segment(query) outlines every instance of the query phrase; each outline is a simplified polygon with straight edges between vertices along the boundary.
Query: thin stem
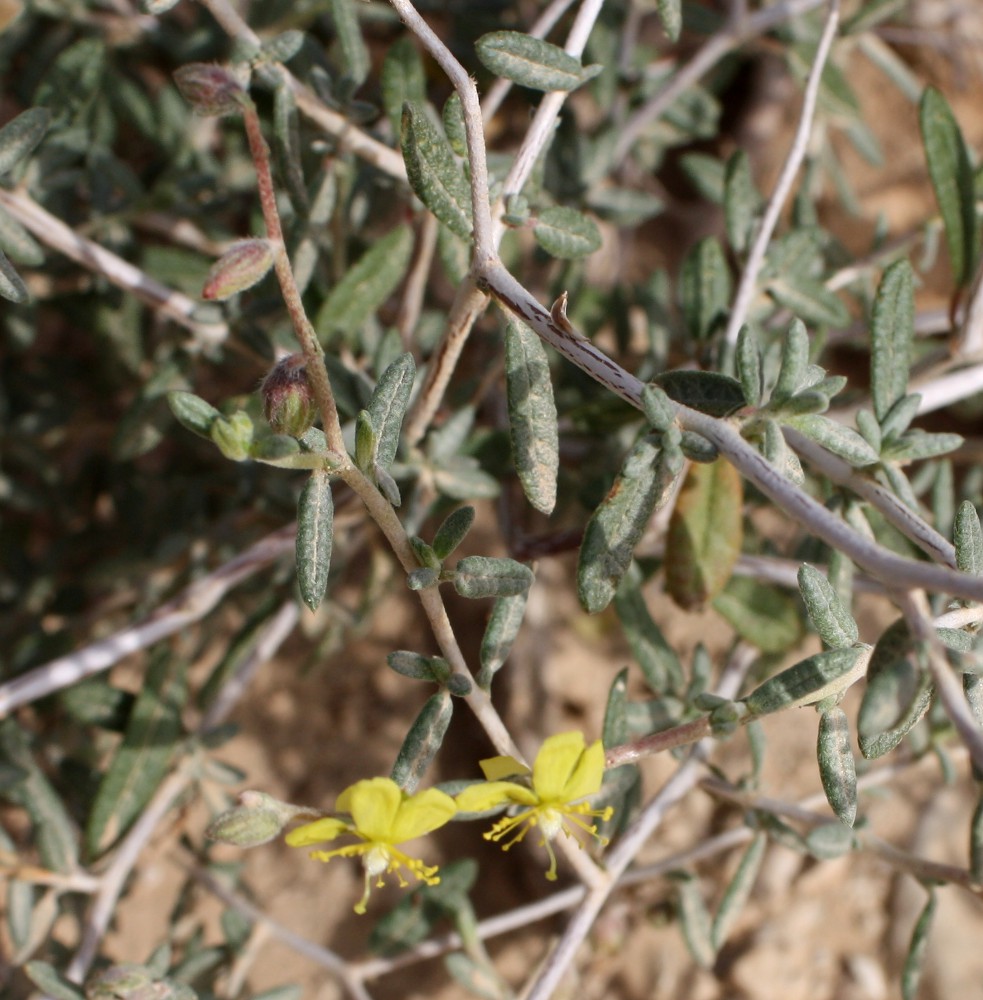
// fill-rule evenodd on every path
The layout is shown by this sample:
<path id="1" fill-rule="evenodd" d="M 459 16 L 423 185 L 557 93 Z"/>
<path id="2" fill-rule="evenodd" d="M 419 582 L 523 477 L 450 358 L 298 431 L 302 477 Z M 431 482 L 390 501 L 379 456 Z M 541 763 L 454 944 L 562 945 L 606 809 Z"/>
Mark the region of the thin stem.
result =
<path id="1" fill-rule="evenodd" d="M 763 217 L 748 256 L 729 316 L 725 336 L 727 344 L 736 344 L 741 327 L 745 321 L 756 290 L 758 276 L 780 214 L 805 155 L 812 126 L 822 74 L 839 24 L 840 0 L 830 0 L 827 16 L 805 90 L 802 109 L 793 143 Z"/>
<path id="2" fill-rule="evenodd" d="M 747 18 L 743 23 L 730 25 L 726 30 L 714 34 L 686 65 L 673 74 L 668 83 L 627 120 L 619 135 L 612 158 L 613 164 L 620 164 L 629 153 L 644 131 L 659 118 L 675 101 L 678 97 L 692 86 L 723 58 L 746 41 L 765 33 L 783 22 L 804 14 L 820 6 L 825 0 L 786 0 L 769 6 Z"/>
<path id="3" fill-rule="evenodd" d="M 336 405 L 323 359 L 323 350 L 305 311 L 300 293 L 296 283 L 283 236 L 270 165 L 269 151 L 262 133 L 259 117 L 252 101 L 248 99 L 244 103 L 243 114 L 248 143 L 256 171 L 258 192 L 268 238 L 273 245 L 275 271 L 287 309 L 306 362 L 306 374 L 321 414 L 322 424 L 329 449 L 342 457 L 347 454 Z"/>

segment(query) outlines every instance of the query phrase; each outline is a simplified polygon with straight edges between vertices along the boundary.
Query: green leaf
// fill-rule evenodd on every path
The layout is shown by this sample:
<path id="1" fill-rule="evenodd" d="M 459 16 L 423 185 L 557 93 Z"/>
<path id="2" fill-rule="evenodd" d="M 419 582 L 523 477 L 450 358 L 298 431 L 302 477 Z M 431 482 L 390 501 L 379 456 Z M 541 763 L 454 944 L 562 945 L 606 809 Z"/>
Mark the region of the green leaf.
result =
<path id="1" fill-rule="evenodd" d="M 854 839 L 850 828 L 842 823 L 829 822 L 815 827 L 805 836 L 805 845 L 811 855 L 819 860 L 834 860 L 850 852 L 855 846 Z"/>
<path id="2" fill-rule="evenodd" d="M 176 746 L 182 735 L 181 712 L 188 695 L 186 663 L 172 655 L 169 649 L 158 647 L 148 669 L 130 717 L 125 735 L 100 783 L 89 817 L 85 833 L 86 848 L 90 856 L 98 857 L 124 834 L 140 814 L 167 774 Z"/>
<path id="3" fill-rule="evenodd" d="M 462 101 L 459 94 L 454 90 L 445 102 L 441 116 L 442 123 L 449 142 L 454 153 L 463 158 L 467 156 L 467 133 Z"/>
<path id="4" fill-rule="evenodd" d="M 479 686 L 485 690 L 489 689 L 494 675 L 505 663 L 523 620 L 527 599 L 527 591 L 520 594 L 496 599 L 483 636 L 480 649 L 480 658 L 481 668 L 476 679 Z"/>
<path id="5" fill-rule="evenodd" d="M 962 133 L 945 97 L 933 87 L 926 87 L 919 106 L 919 119 L 929 172 L 943 221 L 952 270 L 957 287 L 962 287 L 972 279 L 977 251 L 974 184 L 971 162 Z"/>
<path id="6" fill-rule="evenodd" d="M 399 752 L 390 777 L 408 793 L 414 792 L 421 778 L 442 744 L 453 714 L 453 699 L 447 691 L 442 691 L 430 697 L 413 723 Z"/>
<path id="7" fill-rule="evenodd" d="M 353 336 L 386 300 L 402 279 L 412 254 L 413 236 L 408 226 L 398 226 L 373 244 L 344 275 L 331 291 L 318 311 L 315 325 L 322 339 L 334 332 Z"/>
<path id="8" fill-rule="evenodd" d="M 798 584 L 811 622 L 826 646 L 832 648 L 845 648 L 851 646 L 859 640 L 859 630 L 857 624 L 848 609 L 844 608 L 833 588 L 824 575 L 808 564 L 804 564 L 798 571 Z"/>
<path id="9" fill-rule="evenodd" d="M 916 415 L 922 398 L 920 394 L 904 395 L 893 404 L 881 420 L 881 426 L 882 442 L 893 441 L 900 439 Z"/>
<path id="10" fill-rule="evenodd" d="M 918 996 L 925 954 L 927 947 L 929 934 L 936 910 L 937 896 L 934 889 L 930 889 L 928 899 L 915 925 L 901 976 L 901 992 L 902 1000 L 915 1000 Z"/>
<path id="11" fill-rule="evenodd" d="M 850 321 L 849 311 L 837 294 L 829 289 L 820 281 L 804 276 L 788 273 L 784 277 L 768 280 L 766 290 L 778 303 L 813 325 L 840 328 L 845 327 Z"/>
<path id="12" fill-rule="evenodd" d="M 681 928 L 686 945 L 695 962 L 702 968 L 708 970 L 712 968 L 716 957 L 716 951 L 713 943 L 712 924 L 710 916 L 703 899 L 698 878 L 686 873 L 680 873 L 677 881 L 678 903 L 678 914 Z"/>
<path id="13" fill-rule="evenodd" d="M 652 428 L 663 434 L 673 426 L 675 419 L 675 409 L 672 405 L 665 391 L 654 385 L 648 384 L 643 386 L 642 393 L 643 412 Z"/>
<path id="14" fill-rule="evenodd" d="M 399 650 L 387 655 L 387 665 L 397 673 L 412 679 L 422 680 L 444 684 L 451 675 L 451 668 L 445 659 L 441 657 L 426 656 L 411 651 Z"/>
<path id="15" fill-rule="evenodd" d="M 963 501 L 957 512 L 954 523 L 954 544 L 956 552 L 957 568 L 962 572 L 977 576 L 983 575 L 983 530 L 977 510 L 970 501 Z"/>
<path id="16" fill-rule="evenodd" d="M 571 91 L 602 71 L 602 66 L 584 67 L 579 60 L 557 46 L 523 33 L 512 31 L 497 31 L 482 36 L 475 44 L 475 50 L 483 65 L 493 73 L 530 89 L 545 91 Z"/>
<path id="17" fill-rule="evenodd" d="M 586 197 L 587 204 L 594 213 L 603 219 L 621 227 L 635 227 L 665 211 L 665 202 L 658 196 L 646 191 L 627 188 L 605 186 L 592 189 Z"/>
<path id="18" fill-rule="evenodd" d="M 802 627 L 795 603 L 783 590 L 748 577 L 734 576 L 713 600 L 713 608 L 726 619 L 740 636 L 766 653 L 781 653 L 795 645 L 802 636 Z"/>
<path id="19" fill-rule="evenodd" d="M 901 439 L 888 444 L 883 448 L 881 456 L 884 461 L 905 464 L 947 454 L 961 447 L 965 439 L 957 433 L 930 433 L 917 428 L 906 432 Z"/>
<path id="20" fill-rule="evenodd" d="M 628 668 L 624 667 L 616 676 L 609 690 L 602 729 L 602 742 L 604 747 L 609 748 L 626 743 L 629 737 L 626 712 L 628 701 Z"/>
<path id="21" fill-rule="evenodd" d="M 685 457 L 694 462 L 711 463 L 719 457 L 719 450 L 710 440 L 695 432 L 683 430 L 680 441 L 680 447 Z"/>
<path id="22" fill-rule="evenodd" d="M 380 85 L 383 106 L 391 122 L 394 133 L 399 136 L 404 103 L 410 102 L 422 106 L 426 97 L 426 83 L 422 60 L 410 34 L 406 33 L 389 45 L 380 75 Z"/>
<path id="23" fill-rule="evenodd" d="M 407 101 L 403 106 L 401 125 L 401 144 L 410 186 L 426 207 L 456 235 L 465 240 L 470 240 L 472 227 L 470 191 L 463 172 L 456 160 L 448 140 L 429 118 L 422 102 Z"/>
<path id="24" fill-rule="evenodd" d="M 928 710 L 934 693 L 930 678 L 915 662 L 915 650 L 905 620 L 899 620 L 885 631 L 876 644 L 867 672 L 867 685 L 857 717 L 858 741 L 862 753 L 867 760 L 879 757 L 893 750 Z"/>
<path id="25" fill-rule="evenodd" d="M 345 73 L 356 86 L 360 86 L 366 80 L 370 67 L 370 57 L 358 23 L 357 9 L 355 0 L 330 0 L 332 16 L 337 39 L 340 45 Z"/>
<path id="26" fill-rule="evenodd" d="M 689 252 L 683 262 L 680 277 L 680 297 L 683 316 L 689 336 L 697 340 L 708 339 L 725 321 L 731 294 L 731 277 L 723 249 L 715 237 L 705 237 Z"/>
<path id="27" fill-rule="evenodd" d="M 731 464 L 721 459 L 709 465 L 692 465 L 677 496 L 666 539 L 666 585 L 668 593 L 679 606 L 688 610 L 702 607 L 719 594 L 729 580 L 735 563 L 740 553 L 743 536 L 743 490 L 741 477 Z"/>
<path id="28" fill-rule="evenodd" d="M 854 668 L 863 651 L 858 647 L 825 651 L 805 659 L 766 681 L 744 699 L 747 708 L 754 715 L 761 715 L 804 704 L 814 703 L 841 691 L 848 676 Z"/>
<path id="29" fill-rule="evenodd" d="M 508 404 L 513 460 L 527 499 L 538 510 L 546 514 L 551 513 L 555 505 L 559 454 L 557 415 L 546 351 L 538 336 L 526 324 L 511 319 L 507 326 L 505 345 L 505 360 Z"/>
<path id="30" fill-rule="evenodd" d="M 16 304 L 23 304 L 30 300 L 29 293 L 22 280 L 4 253 L 0 250 L 0 297 Z"/>
<path id="31" fill-rule="evenodd" d="M 530 568 L 512 559 L 477 556 L 469 556 L 459 561 L 455 567 L 454 585 L 459 595 L 466 598 L 507 597 L 526 593 L 533 582 L 533 574 Z"/>
<path id="32" fill-rule="evenodd" d="M 52 965 L 46 962 L 40 961 L 30 961 L 25 967 L 25 971 L 29 979 L 51 1000 L 85 1000 L 85 995 L 79 987 L 63 978 Z"/>
<path id="33" fill-rule="evenodd" d="M 817 743 L 817 754 L 820 776 L 827 799 L 836 816 L 848 827 L 853 827 L 857 810 L 857 792 L 856 767 L 850 744 L 849 724 L 845 712 L 837 706 L 829 709 L 821 715 Z"/>
<path id="34" fill-rule="evenodd" d="M 879 455 L 862 436 L 852 429 L 826 417 L 815 414 L 788 417 L 783 422 L 799 430 L 834 454 L 842 458 L 855 468 L 876 464 L 879 460 Z"/>
<path id="35" fill-rule="evenodd" d="M 6 174 L 31 153 L 42 139 L 50 123 L 50 114 L 46 108 L 36 107 L 23 112 L 0 129 L 0 175 Z"/>
<path id="36" fill-rule="evenodd" d="M 754 184 L 750 167 L 750 158 L 744 150 L 738 150 L 730 158 L 726 166 L 724 200 L 726 229 L 729 241 L 735 252 L 742 253 L 749 248 L 760 206 L 760 196 Z"/>
<path id="37" fill-rule="evenodd" d="M 595 223 L 591 219 L 574 209 L 566 206 L 553 206 L 542 210 L 535 220 L 533 232 L 536 240 L 543 249 L 553 256 L 562 259 L 574 259 L 588 255 L 599 249 L 602 242 L 600 233 Z"/>
<path id="38" fill-rule="evenodd" d="M 688 370 L 663 372 L 652 379 L 652 384 L 663 390 L 668 397 L 678 403 L 711 415 L 720 417 L 729 415 L 745 405 L 744 391 L 740 383 L 731 377 L 717 372 Z"/>
<path id="39" fill-rule="evenodd" d="M 303 601 L 312 612 L 316 610 L 324 596 L 328 580 L 333 539 L 333 503 L 329 475 L 321 471 L 314 471 L 303 488 L 298 503 L 297 531 L 295 544 L 298 585 Z"/>
<path id="40" fill-rule="evenodd" d="M 374 461 L 384 469 L 389 470 L 393 463 L 398 449 L 401 426 L 409 402 L 415 375 L 415 363 L 410 353 L 405 353 L 392 362 L 381 375 L 367 407 L 367 412 L 376 436 Z"/>
<path id="41" fill-rule="evenodd" d="M 456 549 L 472 526 L 475 515 L 475 508 L 471 506 L 463 506 L 450 513 L 442 523 L 435 534 L 432 545 L 433 551 L 439 561 L 443 561 Z"/>
<path id="42" fill-rule="evenodd" d="M 737 372 L 746 405 L 756 407 L 760 405 L 762 398 L 761 353 L 757 338 L 751 327 L 744 323 L 739 333 L 736 347 L 735 362 Z"/>
<path id="43" fill-rule="evenodd" d="M 682 17 L 681 0 L 658 0 L 658 11 L 660 19 L 669 41 L 674 43 L 678 40 L 682 26 Z"/>
<path id="44" fill-rule="evenodd" d="M 677 448 L 660 447 L 656 439 L 651 435 L 640 438 L 627 457 L 610 491 L 588 521 L 581 546 L 578 561 L 578 594 L 581 604 L 588 613 L 596 613 L 606 608 L 614 596 L 620 581 L 631 561 L 633 551 L 651 515 L 667 498 L 683 464 L 682 452 Z"/>
<path id="45" fill-rule="evenodd" d="M 894 405 L 905 396 L 908 381 L 912 340 L 914 332 L 914 299 L 912 270 L 907 260 L 903 259 L 895 262 L 886 269 L 878 288 L 872 311 L 871 332 L 871 393 L 875 415 L 881 423 Z"/>
<path id="46" fill-rule="evenodd" d="M 2 787 L 3 798 L 26 810 L 33 826 L 33 836 L 41 863 L 51 871 L 66 874 L 74 873 L 78 867 L 78 848 L 73 821 L 60 798 L 35 760 L 26 734 L 12 717 L 0 721 L 0 765 L 16 779 Z"/>
<path id="47" fill-rule="evenodd" d="M 620 621 L 623 633 L 648 685 L 653 692 L 660 695 L 668 691 L 678 690 L 682 685 L 683 669 L 678 656 L 666 640 L 651 614 L 641 591 L 642 577 L 637 564 L 633 563 L 623 577 L 614 597 L 614 607 Z"/>
<path id="48" fill-rule="evenodd" d="M 44 263 L 44 250 L 25 227 L 4 209 L 0 206 L 0 251 L 7 255 L 20 265 L 36 267 Z"/>
<path id="49" fill-rule="evenodd" d="M 167 401 L 174 416 L 182 426 L 203 438 L 211 440 L 211 428 L 215 421 L 221 417 L 221 413 L 214 407 L 201 398 L 189 392 L 177 391 L 167 393 Z"/>
<path id="50" fill-rule="evenodd" d="M 800 319 L 794 319 L 782 342 L 781 366 L 777 380 L 771 394 L 771 403 L 783 403 L 791 398 L 806 383 L 809 364 L 810 343 L 808 333 L 804 324 Z"/>
<path id="51" fill-rule="evenodd" d="M 758 831 L 752 839 L 744 853 L 732 878 L 725 891 L 712 923 L 711 940 L 714 948 L 719 949 L 726 941 L 733 924 L 746 904 L 752 891 L 763 860 L 768 841 L 767 834 Z"/>

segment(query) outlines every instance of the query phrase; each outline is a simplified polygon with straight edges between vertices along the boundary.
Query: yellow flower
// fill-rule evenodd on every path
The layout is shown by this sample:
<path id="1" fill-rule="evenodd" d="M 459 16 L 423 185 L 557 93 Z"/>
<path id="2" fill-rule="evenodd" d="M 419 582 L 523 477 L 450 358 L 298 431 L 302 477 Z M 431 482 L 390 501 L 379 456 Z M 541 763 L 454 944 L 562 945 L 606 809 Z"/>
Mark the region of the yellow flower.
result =
<path id="1" fill-rule="evenodd" d="M 336 811 L 350 815 L 351 821 L 335 817 L 326 817 L 294 829 L 284 838 L 290 846 L 301 847 L 333 840 L 346 833 L 358 837 L 358 842 L 327 851 L 312 851 L 309 857 L 326 862 L 337 856 L 362 856 L 365 873 L 365 892 L 354 908 L 357 913 L 364 914 L 373 878 L 378 876 L 377 887 L 384 885 L 383 874 L 395 873 L 400 885 L 408 886 L 399 869 L 404 868 L 429 885 L 438 884 L 437 867 L 425 865 L 422 860 L 408 856 L 396 846 L 428 833 L 447 823 L 457 811 L 454 799 L 436 788 L 409 795 L 389 778 L 374 778 L 357 782 L 342 792 L 336 802 Z"/>
<path id="2" fill-rule="evenodd" d="M 523 839 L 530 828 L 538 826 L 542 834 L 541 846 L 545 846 L 551 859 L 546 878 L 556 880 L 556 858 L 550 842 L 562 831 L 566 836 L 576 836 L 577 830 L 582 830 L 606 844 L 607 840 L 597 834 L 597 825 L 586 822 L 584 816 L 609 820 L 614 808 L 594 809 L 584 799 L 600 790 L 604 772 L 604 751 L 600 740 L 587 747 L 582 733 L 574 731 L 555 735 L 545 740 L 531 770 L 507 755 L 480 761 L 487 781 L 467 788 L 455 798 L 461 812 L 482 812 L 504 804 L 512 804 L 521 807 L 516 813 L 498 821 L 483 837 L 496 842 L 515 830 L 517 835 L 503 845 L 504 851 Z"/>

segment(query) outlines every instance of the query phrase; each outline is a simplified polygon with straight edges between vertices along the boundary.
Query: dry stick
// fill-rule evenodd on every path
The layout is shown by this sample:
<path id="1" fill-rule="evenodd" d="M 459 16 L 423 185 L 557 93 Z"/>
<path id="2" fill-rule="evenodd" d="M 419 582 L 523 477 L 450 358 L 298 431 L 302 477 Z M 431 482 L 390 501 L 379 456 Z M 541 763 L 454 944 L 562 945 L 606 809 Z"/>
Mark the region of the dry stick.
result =
<path id="1" fill-rule="evenodd" d="M 0 204 L 42 243 L 64 254 L 85 268 L 104 277 L 114 285 L 134 295 L 161 315 L 173 320 L 191 332 L 200 348 L 210 349 L 226 341 L 229 327 L 223 322 L 203 322 L 194 318 L 196 312 L 200 311 L 201 305 L 179 291 L 168 288 L 133 265 L 91 240 L 79 235 L 59 219 L 48 212 L 25 193 L 0 189 Z"/>
<path id="2" fill-rule="evenodd" d="M 430 272 L 437 243 L 439 224 L 435 216 L 427 212 L 421 222 L 416 242 L 416 252 L 402 289 L 395 325 L 400 335 L 404 350 L 409 351 L 412 347 L 412 335 L 421 314 L 427 282 Z"/>
<path id="3" fill-rule="evenodd" d="M 745 321 L 755 294 L 758 276 L 780 214 L 805 155 L 812 126 L 822 74 L 838 27 L 840 7 L 839 0 L 830 0 L 829 10 L 805 90 L 802 109 L 794 140 L 751 247 L 731 309 L 725 334 L 725 342 L 731 345 L 736 344 L 740 330 Z"/>
<path id="4" fill-rule="evenodd" d="M 349 963 L 331 950 L 313 943 L 262 912 L 259 908 L 240 894 L 230 889 L 212 874 L 196 865 L 185 863 L 186 870 L 207 889 L 230 908 L 235 910 L 251 922 L 265 926 L 275 937 L 298 953 L 333 973 L 354 1000 L 372 1000 L 359 978 L 352 973 Z"/>
<path id="5" fill-rule="evenodd" d="M 174 803 L 197 777 L 199 764 L 193 757 L 186 757 L 158 788 L 150 802 L 115 850 L 110 863 L 99 879 L 99 889 L 92 901 L 83 926 L 80 943 L 66 971 L 66 976 L 70 981 L 79 983 L 84 980 L 97 954 L 99 946 L 114 916 L 119 898 L 140 854 L 162 820 Z M 251 653 L 238 668 L 237 673 L 254 674 L 261 664 L 270 660 L 294 628 L 299 614 L 296 603 L 291 600 L 284 604 L 256 636 Z M 234 695 L 222 698 L 222 708 L 206 717 L 210 726 L 220 724 L 236 704 L 235 696 L 245 691 L 245 684 L 238 683 L 231 686 Z M 199 733 L 205 732 L 204 723 L 199 728 Z"/>
<path id="6" fill-rule="evenodd" d="M 922 396 L 917 411 L 919 415 L 931 412 L 980 392 L 983 388 L 983 363 L 968 367 L 964 367 L 921 384 L 916 381 L 910 388 Z"/>
<path id="7" fill-rule="evenodd" d="M 935 561 L 956 567 L 955 549 L 953 545 L 887 489 L 868 477 L 859 473 L 848 464 L 796 429 L 789 427 L 782 427 L 783 435 L 794 450 L 833 482 L 849 489 L 870 503 L 884 514 L 887 520 Z"/>
<path id="8" fill-rule="evenodd" d="M 352 124 L 342 115 L 328 108 L 315 94 L 302 84 L 282 64 L 277 67 L 295 94 L 298 109 L 317 125 L 336 139 L 340 148 L 355 155 L 405 184 L 406 180 L 405 164 L 399 152 L 382 143 Z M 227 0 L 200 0 L 227 34 L 250 47 L 259 48 L 263 41 L 246 23 Z"/>
<path id="9" fill-rule="evenodd" d="M 930 672 L 944 710 L 967 748 L 977 769 L 983 771 L 983 732 L 967 702 L 962 686 L 946 656 L 932 620 L 927 598 L 923 590 L 897 593 L 896 600 L 904 615 L 913 637 L 925 645 Z"/>
<path id="10" fill-rule="evenodd" d="M 719 419 L 678 404 L 673 404 L 680 424 L 710 440 L 742 475 L 756 485 L 768 498 L 818 538 L 847 555 L 865 571 L 893 587 L 920 587 L 972 600 L 983 600 L 983 579 L 950 569 L 901 557 L 860 535 L 824 506 L 790 482 L 740 435 L 739 429 L 727 420 Z M 481 280 L 499 300 L 534 329 L 541 338 L 586 373 L 640 410 L 643 384 L 579 333 L 566 319 L 562 301 L 550 313 L 498 262 L 484 270 Z"/>
<path id="11" fill-rule="evenodd" d="M 406 422 L 405 437 L 411 446 L 418 442 L 429 427 L 442 400 L 474 323 L 487 306 L 487 294 L 478 289 L 472 274 L 459 286 L 441 343 L 431 359 L 424 384 Z M 568 92 L 552 92 L 544 95 L 503 185 L 503 195 L 519 192 L 552 133 L 554 123 Z M 585 0 L 572 25 L 565 51 L 579 59 L 604 0 Z M 475 265 L 495 256 L 505 229 L 500 217 L 501 199 L 492 210 L 493 228 L 491 240 L 492 257 L 475 245 Z M 469 160 L 473 165 L 476 152 L 485 160 L 482 121 L 489 114 L 483 102 L 479 116 L 473 123 L 481 142 L 469 143 Z M 482 203 L 484 211 L 489 208 L 487 185 L 483 193 L 476 188 L 472 179 L 472 205 Z M 439 50 L 445 62 L 457 64 L 446 48 L 434 35 L 436 49 L 429 49 L 436 59 Z M 465 123 L 470 122 L 466 103 Z M 407 25 L 415 31 L 416 22 Z"/>
<path id="12" fill-rule="evenodd" d="M 770 6 L 712 36 L 688 63 L 673 75 L 672 79 L 641 108 L 631 115 L 620 132 L 612 158 L 613 164 L 620 164 L 629 153 L 641 135 L 652 124 L 687 90 L 723 58 L 746 41 L 763 34 L 787 20 L 800 16 L 822 5 L 825 0 L 786 0 Z"/>
<path id="13" fill-rule="evenodd" d="M 295 548 L 296 524 L 289 524 L 268 535 L 222 566 L 186 587 L 171 600 L 160 606 L 143 621 L 73 652 L 42 665 L 0 686 L 0 718 L 4 718 L 17 707 L 27 704 L 109 668 L 120 660 L 190 626 L 207 615 L 231 589 Z"/>

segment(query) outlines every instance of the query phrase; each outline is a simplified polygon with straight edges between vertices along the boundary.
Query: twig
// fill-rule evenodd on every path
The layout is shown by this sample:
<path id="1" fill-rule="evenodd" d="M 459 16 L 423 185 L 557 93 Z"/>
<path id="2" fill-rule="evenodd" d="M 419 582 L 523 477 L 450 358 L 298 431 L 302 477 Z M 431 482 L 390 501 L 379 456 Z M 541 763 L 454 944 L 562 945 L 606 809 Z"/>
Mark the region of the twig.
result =
<path id="1" fill-rule="evenodd" d="M 829 0 L 829 9 L 804 94 L 803 104 L 795 137 L 750 249 L 728 319 L 725 335 L 726 343 L 735 345 L 741 328 L 744 323 L 756 290 L 758 276 L 781 211 L 805 155 L 812 126 L 822 74 L 839 24 L 840 0 Z"/>
<path id="2" fill-rule="evenodd" d="M 406 182 L 405 166 L 401 154 L 361 130 L 342 115 L 325 106 L 316 95 L 294 77 L 285 67 L 279 66 L 279 70 L 293 91 L 300 111 L 327 133 L 333 136 L 342 150 L 352 153 L 395 179 Z M 259 48 L 262 40 L 246 23 L 227 0 L 200 0 L 227 34 L 253 48 Z"/>
<path id="3" fill-rule="evenodd" d="M 296 525 L 290 524 L 268 535 L 222 566 L 186 587 L 174 598 L 159 607 L 139 624 L 129 626 L 115 634 L 38 667 L 0 686 L 0 719 L 17 708 L 107 669 L 126 656 L 145 648 L 199 621 L 212 610 L 228 591 L 283 555 L 293 551 Z"/>
<path id="4" fill-rule="evenodd" d="M 983 770 L 983 731 L 974 716 L 968 704 L 963 690 L 939 640 L 931 616 L 925 593 L 918 590 L 896 594 L 896 600 L 908 623 L 912 636 L 924 644 L 930 672 L 943 708 L 969 752 L 977 770 Z"/>
<path id="5" fill-rule="evenodd" d="M 0 189 L 0 204 L 43 244 L 64 254 L 85 268 L 104 277 L 113 284 L 138 298 L 161 315 L 167 317 L 191 332 L 198 349 L 209 350 L 224 342 L 228 336 L 228 325 L 223 321 L 204 322 L 195 318 L 202 306 L 181 292 L 168 288 L 133 265 L 95 242 L 79 235 L 23 192 Z"/>
<path id="6" fill-rule="evenodd" d="M 882 513 L 889 522 L 934 560 L 955 568 L 956 562 L 954 546 L 888 490 L 868 477 L 857 472 L 845 462 L 794 428 L 782 427 L 783 434 L 791 447 L 833 482 L 847 488 L 870 503 Z"/>
<path id="7" fill-rule="evenodd" d="M 421 314 L 427 282 L 430 272 L 437 243 L 439 224 L 435 216 L 427 213 L 421 222 L 417 238 L 415 255 L 402 289 L 395 325 L 399 332 L 405 350 L 410 350 L 412 346 L 412 336 Z"/>
<path id="8" fill-rule="evenodd" d="M 332 973 L 354 1000 L 372 1000 L 360 978 L 353 973 L 348 962 L 331 950 L 306 939 L 265 914 L 241 894 L 229 889 L 213 875 L 196 864 L 185 863 L 186 870 L 199 882 L 225 904 L 250 921 L 268 928 L 274 936 L 299 954 L 311 960 Z"/>
<path id="9" fill-rule="evenodd" d="M 137 860 L 159 824 L 197 776 L 198 762 L 190 755 L 166 778 L 114 852 L 110 864 L 99 878 L 99 888 L 92 901 L 83 925 L 80 943 L 66 971 L 67 978 L 73 982 L 83 982 L 96 956 L 99 946 L 114 916 L 119 898 Z M 245 658 L 223 692 L 219 700 L 202 722 L 199 733 L 223 722 L 246 689 L 248 680 L 262 664 L 272 658 L 295 624 L 298 614 L 296 604 L 291 600 L 282 606 L 255 638 L 251 655 Z"/>
<path id="10" fill-rule="evenodd" d="M 962 368 L 934 378 L 924 383 L 915 382 L 911 387 L 912 391 L 919 393 L 922 397 L 917 410 L 919 415 L 932 412 L 980 392 L 983 388 L 983 362 L 971 366 Z"/>
<path id="11" fill-rule="evenodd" d="M 406 423 L 405 436 L 411 447 L 420 440 L 433 420 L 475 322 L 487 306 L 488 296 L 478 289 L 473 277 L 469 276 L 458 289 L 441 342 L 431 359 L 426 378 Z M 520 191 L 553 131 L 555 120 L 567 96 L 567 92 L 552 92 L 544 95 L 503 185 L 503 196 Z M 572 26 L 565 48 L 566 53 L 580 58 L 604 0 L 585 0 Z M 499 214 L 503 203 L 501 199 L 490 210 L 493 223 L 491 243 L 495 256 L 505 230 Z M 480 268 L 493 259 L 480 252 L 475 244 L 475 263 Z M 482 197 L 472 181 L 472 204 Z M 469 161 L 473 163 L 473 150 L 469 147 Z M 480 132 L 482 119 L 478 117 L 476 124 Z M 487 188 L 484 195 L 488 209 Z"/>
<path id="12" fill-rule="evenodd" d="M 769 6 L 747 18 L 742 24 L 733 24 L 723 31 L 714 34 L 689 62 L 675 73 L 667 84 L 629 118 L 620 132 L 612 158 L 613 164 L 620 164 L 629 153 L 643 132 L 667 110 L 679 96 L 692 86 L 725 56 L 748 40 L 763 34 L 782 23 L 819 7 L 826 0 L 786 0 Z"/>

